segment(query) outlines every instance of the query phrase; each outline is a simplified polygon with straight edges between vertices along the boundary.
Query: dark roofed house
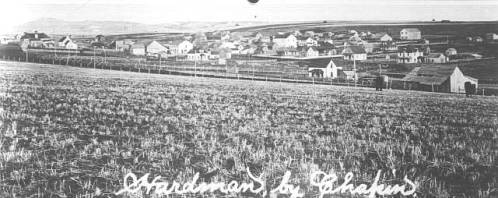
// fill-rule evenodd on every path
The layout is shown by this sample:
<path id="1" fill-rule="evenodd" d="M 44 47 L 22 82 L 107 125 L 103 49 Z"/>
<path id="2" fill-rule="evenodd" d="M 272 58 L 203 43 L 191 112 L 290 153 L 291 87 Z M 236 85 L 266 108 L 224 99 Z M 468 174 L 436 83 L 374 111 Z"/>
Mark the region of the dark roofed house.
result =
<path id="1" fill-rule="evenodd" d="M 464 75 L 460 69 L 455 65 L 436 65 L 433 64 L 429 65 L 423 65 L 423 66 L 415 68 L 401 80 L 405 82 L 405 88 L 409 89 L 413 89 L 426 91 L 456 93 L 465 93 L 465 83 L 469 82 L 477 87 L 478 80 L 469 76 Z"/>
<path id="2" fill-rule="evenodd" d="M 21 36 L 21 40 L 27 39 L 32 40 L 39 40 L 43 39 L 50 38 L 47 34 L 43 33 L 39 33 L 36 31 L 33 32 L 35 33 L 31 33 L 23 32 L 25 33 Z"/>
<path id="3" fill-rule="evenodd" d="M 20 39 L 22 48 L 52 48 L 55 46 L 55 42 L 46 34 L 35 31 L 34 33 L 30 33 L 24 32 Z"/>

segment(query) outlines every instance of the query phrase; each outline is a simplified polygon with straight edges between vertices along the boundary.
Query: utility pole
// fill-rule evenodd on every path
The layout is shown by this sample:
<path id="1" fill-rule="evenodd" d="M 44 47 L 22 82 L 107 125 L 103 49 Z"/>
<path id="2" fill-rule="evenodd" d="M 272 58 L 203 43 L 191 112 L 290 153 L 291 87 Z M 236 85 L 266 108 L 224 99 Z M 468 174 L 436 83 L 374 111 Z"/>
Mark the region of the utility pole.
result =
<path id="1" fill-rule="evenodd" d="M 95 51 L 96 49 L 94 45 L 93 50 L 93 61 L 94 69 L 96 69 L 95 56 Z"/>
<path id="2" fill-rule="evenodd" d="M 104 64 L 106 64 L 106 52 L 104 46 L 102 46 L 102 49 L 104 53 Z"/>
<path id="3" fill-rule="evenodd" d="M 354 69 L 353 67 L 354 74 L 354 82 L 356 88 L 357 84 L 356 86 L 357 82 L 357 73 L 355 59 L 354 55 L 353 56 Z"/>

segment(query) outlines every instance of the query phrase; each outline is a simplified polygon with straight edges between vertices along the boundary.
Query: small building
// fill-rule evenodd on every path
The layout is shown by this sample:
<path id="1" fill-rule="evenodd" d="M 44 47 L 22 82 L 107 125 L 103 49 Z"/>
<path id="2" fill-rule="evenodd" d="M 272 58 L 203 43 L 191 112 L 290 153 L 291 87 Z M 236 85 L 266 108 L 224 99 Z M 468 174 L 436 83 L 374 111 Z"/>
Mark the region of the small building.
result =
<path id="1" fill-rule="evenodd" d="M 495 33 L 487 33 L 486 35 L 486 39 L 489 41 L 493 41 L 498 40 L 498 35 Z"/>
<path id="2" fill-rule="evenodd" d="M 355 80 L 353 79 L 357 78 L 357 73 L 354 71 L 349 71 L 339 70 L 338 74 L 338 78 L 340 79 L 347 80 Z"/>
<path id="3" fill-rule="evenodd" d="M 67 35 L 69 36 L 65 36 L 60 39 L 59 39 L 58 43 L 58 47 L 64 48 L 67 49 L 78 49 L 78 45 L 72 41 L 74 40 L 71 39 L 71 35 Z"/>
<path id="4" fill-rule="evenodd" d="M 478 36 L 474 36 L 476 37 L 473 37 L 473 41 L 477 43 L 482 43 L 484 41 L 482 37 Z"/>
<path id="5" fill-rule="evenodd" d="M 303 37 L 301 38 L 297 41 L 297 43 L 298 41 L 297 46 L 318 46 L 318 41 L 316 40 L 312 37 Z"/>
<path id="6" fill-rule="evenodd" d="M 179 54 L 186 54 L 194 48 L 194 45 L 189 41 L 186 40 L 182 41 L 182 42 L 178 44 L 178 49 L 177 47 L 178 53 Z"/>
<path id="7" fill-rule="evenodd" d="M 445 51 L 445 55 L 447 56 L 456 55 L 457 54 L 457 50 L 454 48 L 449 48 Z"/>
<path id="8" fill-rule="evenodd" d="M 477 87 L 478 83 L 478 79 L 468 76 L 464 75 L 460 69 L 455 65 L 423 65 L 423 66 L 414 68 L 413 70 L 402 79 L 405 89 L 413 89 L 418 90 L 438 92 L 457 93 L 465 93 L 465 83 L 469 82 Z"/>
<path id="9" fill-rule="evenodd" d="M 388 41 L 386 42 L 381 42 L 380 46 L 380 50 L 383 51 L 397 51 L 398 47 L 397 43 L 393 41 Z"/>
<path id="10" fill-rule="evenodd" d="M 301 62 L 300 65 L 307 66 L 308 68 L 309 77 L 326 78 L 337 78 L 338 76 L 338 70 L 342 69 L 341 67 L 337 67 L 332 58 L 327 58 L 325 59 L 315 59 Z"/>
<path id="11" fill-rule="evenodd" d="M 185 55 L 195 48 L 194 47 L 194 46 L 190 41 L 186 40 L 177 40 L 173 41 L 170 41 L 166 43 L 165 43 L 162 45 L 168 48 L 168 54 L 175 55 Z"/>
<path id="12" fill-rule="evenodd" d="M 431 53 L 425 57 L 425 62 L 428 63 L 446 63 L 450 60 L 447 59 L 449 58 L 444 55 L 445 54 L 440 53 Z"/>
<path id="13" fill-rule="evenodd" d="M 367 60 L 367 54 L 365 50 L 362 46 L 348 46 L 343 49 L 342 54 L 345 60 Z"/>
<path id="14" fill-rule="evenodd" d="M 386 42 L 393 41 L 393 38 L 388 34 L 384 34 L 379 40 L 382 42 Z"/>
<path id="15" fill-rule="evenodd" d="M 319 52 L 317 48 L 312 46 L 310 47 L 298 47 L 297 51 L 298 50 L 301 51 L 301 56 L 304 57 L 317 57 L 319 56 Z"/>
<path id="16" fill-rule="evenodd" d="M 157 54 L 166 55 L 168 51 L 168 48 L 167 48 L 156 41 L 150 41 L 146 43 L 145 44 L 145 50 L 146 54 Z"/>
<path id="17" fill-rule="evenodd" d="M 370 35 L 370 39 L 376 41 L 384 42 L 393 41 L 393 39 L 389 34 L 384 32 L 379 32 L 381 33 L 372 34 Z"/>
<path id="18" fill-rule="evenodd" d="M 400 39 L 403 40 L 419 40 L 423 37 L 420 36 L 422 35 L 420 30 L 417 28 L 405 28 L 400 31 Z"/>
<path id="19" fill-rule="evenodd" d="M 144 43 L 136 43 L 132 45 L 131 44 L 130 50 L 130 54 L 138 56 L 144 56 L 146 53 L 146 49 Z"/>
<path id="20" fill-rule="evenodd" d="M 121 40 L 115 40 L 110 44 L 110 48 L 111 48 L 117 51 L 127 51 L 131 48 L 129 47 L 134 44 L 134 41 L 130 39 L 125 39 Z"/>
<path id="21" fill-rule="evenodd" d="M 187 61 L 208 61 L 210 56 L 210 53 L 202 52 L 199 52 L 195 53 L 188 53 L 187 56 Z"/>

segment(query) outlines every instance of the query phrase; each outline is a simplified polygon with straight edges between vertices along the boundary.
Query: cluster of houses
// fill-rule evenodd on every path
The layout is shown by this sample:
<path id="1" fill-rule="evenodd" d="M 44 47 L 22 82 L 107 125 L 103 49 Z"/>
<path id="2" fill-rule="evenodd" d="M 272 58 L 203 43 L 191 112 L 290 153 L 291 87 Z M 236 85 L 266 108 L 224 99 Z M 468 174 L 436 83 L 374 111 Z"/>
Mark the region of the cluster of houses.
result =
<path id="1" fill-rule="evenodd" d="M 69 35 L 64 36 L 56 42 L 46 34 L 37 32 L 31 33 L 25 33 L 17 38 L 22 48 L 61 48 L 66 49 L 97 48 L 103 48 L 136 56 L 173 57 L 177 60 L 192 61 L 199 61 L 218 60 L 223 63 L 234 55 L 251 55 L 279 58 L 302 58 L 307 59 L 342 56 L 345 60 L 358 61 L 367 60 L 369 54 L 386 54 L 386 59 L 402 64 L 419 63 L 445 63 L 449 61 L 449 56 L 456 55 L 456 50 L 452 48 L 443 53 L 432 53 L 427 45 L 429 41 L 422 39 L 422 32 L 417 28 L 404 28 L 399 33 L 399 38 L 394 39 L 389 33 L 383 32 L 374 33 L 368 32 L 358 32 L 353 30 L 338 32 L 311 31 L 313 30 L 286 32 L 288 33 L 265 34 L 258 32 L 237 32 L 221 31 L 205 33 L 187 34 L 177 39 L 167 40 L 129 39 L 115 39 L 111 41 L 105 39 L 103 35 L 98 35 L 94 38 L 87 41 L 75 40 Z M 497 34 L 491 33 L 486 35 L 487 39 L 493 40 L 498 38 Z"/>
<path id="2" fill-rule="evenodd" d="M 190 34 L 184 34 L 174 39 L 131 39 L 127 38 L 110 40 L 102 35 L 98 35 L 92 38 L 74 40 L 70 35 L 63 36 L 56 42 L 46 34 L 35 31 L 31 33 L 25 33 L 12 38 L 0 38 L 2 44 L 17 42 L 23 49 L 30 48 L 53 48 L 73 50 L 87 48 L 111 50 L 134 56 L 164 58 L 173 58 L 177 61 L 216 61 L 220 64 L 224 64 L 235 56 L 253 56 L 274 59 L 284 59 L 297 60 L 305 63 L 310 77 L 337 78 L 349 80 L 358 80 L 356 69 L 352 69 L 351 64 L 356 68 L 356 61 L 366 61 L 373 55 L 385 56 L 385 60 L 400 64 L 424 63 L 401 80 L 408 86 L 447 92 L 462 92 L 462 82 L 470 82 L 477 85 L 477 79 L 462 74 L 458 67 L 447 67 L 442 63 L 448 63 L 451 57 L 463 57 L 480 58 L 478 54 L 458 53 L 455 48 L 449 48 L 442 52 L 435 53 L 431 51 L 427 40 L 423 39 L 421 30 L 414 28 L 404 28 L 399 33 L 399 37 L 394 38 L 389 33 L 383 32 L 374 33 L 368 32 L 358 32 L 354 30 L 339 32 L 311 31 L 313 30 L 287 32 L 268 34 L 257 32 L 234 32 L 224 31 Z M 498 34 L 490 33 L 485 36 L 486 40 L 493 41 L 498 40 Z M 479 38 L 471 37 L 472 42 L 480 42 Z M 338 59 L 345 62 L 340 63 L 340 68 L 336 64 Z"/>
<path id="3" fill-rule="evenodd" d="M 494 33 L 487 33 L 483 36 L 485 37 L 479 36 L 467 36 L 466 39 L 469 42 L 478 43 L 482 43 L 486 42 L 490 43 L 494 43 L 498 42 L 498 34 Z"/>

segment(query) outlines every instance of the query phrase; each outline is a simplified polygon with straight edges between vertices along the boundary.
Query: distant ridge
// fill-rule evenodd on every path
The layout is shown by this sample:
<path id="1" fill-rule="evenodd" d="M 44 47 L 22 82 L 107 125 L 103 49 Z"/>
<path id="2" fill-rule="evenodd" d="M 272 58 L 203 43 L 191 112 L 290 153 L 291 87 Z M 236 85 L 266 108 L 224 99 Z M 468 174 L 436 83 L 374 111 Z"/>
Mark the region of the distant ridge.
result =
<path id="1" fill-rule="evenodd" d="M 145 33 L 143 32 L 153 33 L 157 32 L 159 33 L 180 32 L 191 33 L 201 31 L 210 31 L 228 29 L 236 27 L 243 27 L 270 24 L 266 22 L 253 22 L 249 21 L 245 22 L 180 22 L 157 24 L 145 24 L 133 22 L 121 21 L 68 21 L 52 18 L 40 18 L 40 19 L 20 25 L 14 29 L 18 32 L 31 32 L 36 30 L 50 34 L 73 34 L 86 35 L 109 34 L 122 34 Z"/>

